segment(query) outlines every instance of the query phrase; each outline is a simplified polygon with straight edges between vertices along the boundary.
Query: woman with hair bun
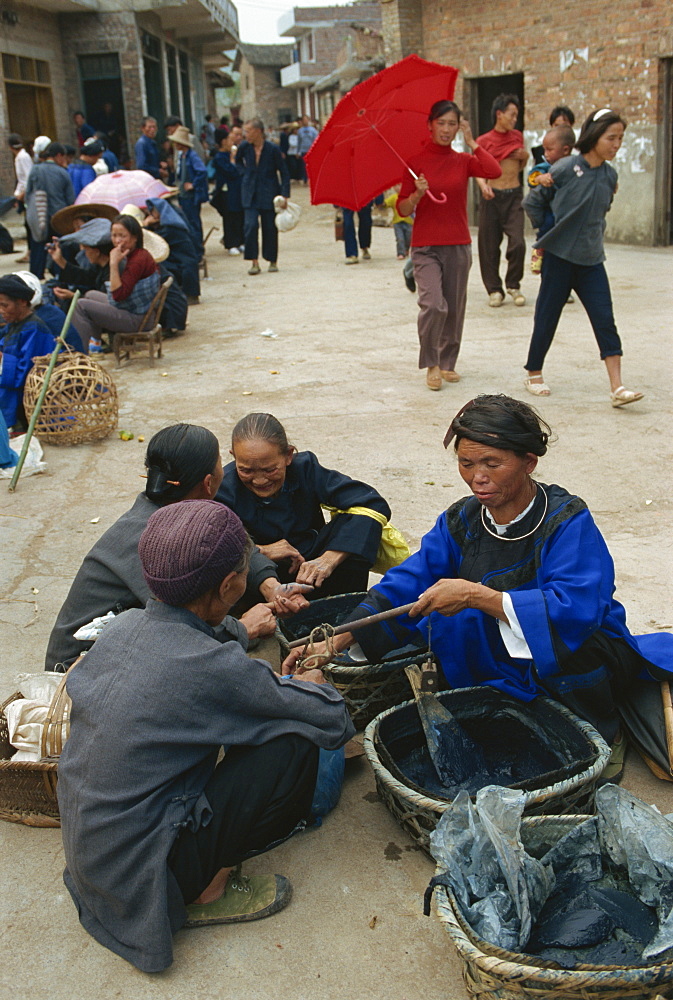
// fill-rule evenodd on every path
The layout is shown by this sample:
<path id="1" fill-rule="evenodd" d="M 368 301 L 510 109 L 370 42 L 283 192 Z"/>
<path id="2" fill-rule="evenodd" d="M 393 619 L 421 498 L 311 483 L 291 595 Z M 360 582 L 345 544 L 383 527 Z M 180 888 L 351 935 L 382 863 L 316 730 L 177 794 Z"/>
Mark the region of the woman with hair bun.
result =
<path id="1" fill-rule="evenodd" d="M 497 178 L 502 172 L 498 162 L 474 140 L 468 121 L 461 116 L 460 108 L 452 101 L 442 100 L 432 105 L 428 118 L 429 139 L 421 152 L 409 162 L 418 177 L 414 180 L 407 171 L 397 201 L 397 211 L 401 218 L 415 213 L 412 241 L 414 276 L 419 295 L 418 335 L 420 344 L 419 369 L 426 369 L 426 384 L 430 390 L 440 390 L 444 382 L 459 382 L 455 367 L 461 343 L 466 303 L 468 277 L 472 262 L 471 241 L 467 218 L 467 190 L 470 177 Z M 460 130 L 471 154 L 456 152 L 451 146 Z M 427 196 L 428 191 L 445 198 L 440 202 Z"/>
<path id="2" fill-rule="evenodd" d="M 312 451 L 299 452 L 289 443 L 285 429 L 272 414 L 252 413 L 238 421 L 233 430 L 231 451 L 234 461 L 225 467 L 223 481 L 216 498 L 236 512 L 262 553 L 276 564 L 280 580 L 294 581 L 317 597 L 367 590 L 369 570 L 376 560 L 383 525 L 390 516 L 390 508 L 382 496 L 369 485 L 322 466 Z M 323 505 L 338 510 L 326 524 Z"/>
<path id="3" fill-rule="evenodd" d="M 148 445 L 145 461 L 147 484 L 131 508 L 106 531 L 85 557 L 58 616 L 49 640 L 45 668 L 53 671 L 58 663 L 68 667 L 91 643 L 78 640 L 72 636 L 80 627 L 111 611 L 119 612 L 132 608 L 143 608 L 151 595 L 142 571 L 138 554 L 138 541 L 150 517 L 158 508 L 187 499 L 213 499 L 223 478 L 219 443 L 215 435 L 204 427 L 182 423 L 162 429 L 153 436 Z M 276 599 L 276 612 L 296 610 L 307 602 L 301 597 L 294 598 L 279 583 L 274 564 L 254 549 L 249 574 L 250 584 L 263 591 L 266 602 Z M 234 638 L 246 645 L 249 638 L 273 633 L 276 621 L 269 607 L 259 606 L 242 615 L 241 624 L 232 618 L 227 620 L 222 640 Z"/>
<path id="4" fill-rule="evenodd" d="M 562 158 L 548 171 L 554 184 L 532 188 L 524 202 L 524 207 L 534 227 L 540 228 L 549 209 L 553 212 L 554 224 L 533 246 L 544 250 L 540 288 L 535 309 L 534 325 L 526 365 L 525 388 L 535 396 L 549 396 L 550 390 L 543 377 L 542 368 L 556 331 L 563 308 L 572 292 L 576 293 L 587 313 L 609 378 L 611 406 L 618 408 L 642 399 L 643 393 L 628 389 L 622 384 L 621 366 L 622 346 L 615 322 L 608 277 L 605 268 L 604 238 L 605 218 L 617 189 L 618 175 L 609 162 L 615 158 L 622 144 L 626 123 L 619 114 L 606 107 L 592 113 L 584 122 L 576 146 L 578 154 Z"/>
<path id="5" fill-rule="evenodd" d="M 660 698 L 658 719 L 649 719 L 651 706 L 638 713 L 637 705 L 659 687 L 640 678 L 668 676 L 673 660 L 673 637 L 663 634 L 633 636 L 626 627 L 624 607 L 614 599 L 615 582 L 613 560 L 585 502 L 558 485 L 541 483 L 532 478 L 540 457 L 546 453 L 551 429 L 527 404 L 503 395 L 482 395 L 466 404 L 454 418 L 444 440 L 445 448 L 453 441 L 460 475 L 471 492 L 445 510 L 422 540 L 420 549 L 400 565 L 389 570 L 351 615 L 351 620 L 414 602 L 409 615 L 334 637 L 334 650 L 341 651 L 357 640 L 370 662 L 380 662 L 387 651 L 406 645 L 418 632 L 430 644 L 452 689 L 486 684 L 526 702 L 546 693 L 591 723 L 609 743 L 619 742 L 621 718 L 655 761 L 667 758 Z M 293 651 L 283 665 L 284 672 L 292 673 L 299 651 Z M 643 732 L 643 718 L 647 728 L 660 732 L 654 747 Z"/>

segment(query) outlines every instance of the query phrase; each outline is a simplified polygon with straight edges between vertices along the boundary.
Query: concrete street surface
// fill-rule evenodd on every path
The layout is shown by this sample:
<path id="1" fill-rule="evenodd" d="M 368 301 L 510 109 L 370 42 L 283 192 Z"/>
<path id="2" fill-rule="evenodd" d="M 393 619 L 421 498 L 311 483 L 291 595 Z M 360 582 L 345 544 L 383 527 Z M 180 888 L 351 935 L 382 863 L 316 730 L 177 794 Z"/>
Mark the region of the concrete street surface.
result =
<path id="1" fill-rule="evenodd" d="M 523 369 L 539 279 L 527 273 L 523 285 L 528 304 L 489 309 L 474 251 L 459 382 L 432 393 L 417 368 L 416 301 L 403 285 L 392 229 L 374 228 L 371 261 L 345 268 L 343 244 L 334 242 L 332 208 L 309 206 L 307 188 L 293 194 L 304 210 L 296 230 L 280 237 L 279 273 L 249 277 L 243 258 L 226 256 L 215 232 L 208 243 L 210 279 L 203 282 L 202 304 L 190 310 L 188 334 L 165 344 L 164 356 L 153 370 L 142 357 L 116 372 L 109 357 L 102 362 L 113 374 L 120 394 L 120 428 L 134 432 L 132 442 L 113 435 L 98 444 L 46 449 L 47 474 L 22 480 L 13 496 L 0 483 L 0 521 L 3 543 L 0 613 L 0 696 L 10 695 L 18 671 L 41 671 L 49 631 L 84 554 L 143 489 L 143 439 L 176 420 L 202 423 L 218 434 L 226 461 L 232 424 L 248 411 L 270 411 L 280 418 L 297 448 L 314 450 L 324 464 L 374 484 L 392 504 L 393 520 L 414 547 L 446 506 L 466 493 L 453 456 L 441 447 L 445 430 L 458 408 L 479 392 L 506 392 L 535 403 L 523 388 Z M 250 872 L 279 871 L 291 877 L 295 898 L 285 911 L 261 923 L 180 932 L 175 939 L 175 964 L 162 975 L 142 975 L 86 935 L 62 882 L 63 856 L 59 832 L 0 822 L 0 866 L 2 871 L 0 995 L 45 1000 L 216 1000 L 464 1000 L 460 962 L 436 916 L 422 917 L 422 894 L 434 868 L 377 799 L 370 767 L 364 759 L 349 762 L 342 802 L 324 824 L 249 864 Z M 560 483 L 588 501 L 616 562 L 617 590 L 635 634 L 673 626 L 670 596 L 672 479 L 671 474 L 671 250 L 608 246 L 607 255 L 618 326 L 624 340 L 624 384 L 645 393 L 643 401 L 620 410 L 610 408 L 607 377 L 581 304 L 567 306 L 544 372 L 553 394 L 537 404 L 557 438 L 538 468 L 541 481 Z M 623 784 L 666 813 L 673 811 L 673 785 L 656 780 L 632 750 Z M 278 663 L 276 644 L 267 640 L 262 653 Z M 13 271 L 13 258 L 2 257 L 0 273 Z M 206 225 L 220 220 L 207 208 Z"/>

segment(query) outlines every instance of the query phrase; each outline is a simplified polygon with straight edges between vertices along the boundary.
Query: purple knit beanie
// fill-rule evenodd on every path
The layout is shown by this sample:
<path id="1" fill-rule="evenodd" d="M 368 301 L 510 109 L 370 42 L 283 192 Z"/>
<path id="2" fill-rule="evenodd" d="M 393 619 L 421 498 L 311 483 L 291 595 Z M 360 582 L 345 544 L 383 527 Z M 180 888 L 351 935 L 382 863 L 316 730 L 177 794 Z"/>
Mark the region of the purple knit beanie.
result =
<path id="1" fill-rule="evenodd" d="M 226 506 L 214 500 L 184 500 L 158 509 L 150 518 L 140 538 L 138 549 L 144 576 L 151 591 L 160 601 L 173 606 L 184 606 L 216 586 L 241 562 L 246 548 L 247 534 L 238 516 Z"/>

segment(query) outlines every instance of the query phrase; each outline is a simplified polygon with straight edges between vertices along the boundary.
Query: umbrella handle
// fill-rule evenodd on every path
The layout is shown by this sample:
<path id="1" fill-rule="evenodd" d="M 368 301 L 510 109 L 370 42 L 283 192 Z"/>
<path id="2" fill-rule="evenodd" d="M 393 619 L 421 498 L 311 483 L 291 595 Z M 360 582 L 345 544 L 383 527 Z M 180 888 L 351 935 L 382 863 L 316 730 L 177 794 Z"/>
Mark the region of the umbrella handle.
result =
<path id="1" fill-rule="evenodd" d="M 428 188 L 425 193 L 432 201 L 438 204 L 442 204 L 446 202 L 447 198 L 445 193 L 443 192 L 438 196 L 434 195 Z M 410 173 L 414 180 L 418 180 L 418 175 L 406 164 L 405 164 Z"/>

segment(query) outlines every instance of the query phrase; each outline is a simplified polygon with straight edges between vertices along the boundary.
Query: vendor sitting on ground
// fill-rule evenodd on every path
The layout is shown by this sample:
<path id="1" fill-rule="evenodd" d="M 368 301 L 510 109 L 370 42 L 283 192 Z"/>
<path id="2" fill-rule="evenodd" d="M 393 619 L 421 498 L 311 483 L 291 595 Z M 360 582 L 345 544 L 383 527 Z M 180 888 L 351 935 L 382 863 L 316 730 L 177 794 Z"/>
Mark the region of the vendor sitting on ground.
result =
<path id="1" fill-rule="evenodd" d="M 150 517 L 158 508 L 186 499 L 213 499 L 223 477 L 218 439 L 206 428 L 182 423 L 165 428 L 155 434 L 149 442 L 145 459 L 147 482 L 146 490 L 138 495 L 133 506 L 106 531 L 85 557 L 58 616 L 50 637 L 45 662 L 46 670 L 60 669 L 58 663 L 68 667 L 92 642 L 76 640 L 73 635 L 80 627 L 112 611 L 116 613 L 132 608 L 143 608 L 152 594 L 143 575 L 138 554 L 138 541 Z M 234 637 L 247 649 L 247 640 L 274 633 L 275 614 L 290 614 L 308 604 L 299 588 L 279 583 L 274 563 L 254 549 L 250 560 L 249 587 L 260 593 L 267 604 L 254 607 L 238 620 L 230 617 L 222 625 L 223 642 Z"/>
<path id="2" fill-rule="evenodd" d="M 23 392 L 28 373 L 32 367 L 34 357 L 49 354 L 54 350 L 55 338 L 44 323 L 35 316 L 31 302 L 35 290 L 14 273 L 0 277 L 0 317 L 4 325 L 0 329 L 0 407 L 7 427 L 19 432 L 27 429 L 27 423 L 23 402 Z"/>
<path id="3" fill-rule="evenodd" d="M 138 543 L 143 574 L 154 596 L 144 610 L 130 610 L 111 623 L 67 679 L 67 690 L 72 700 L 71 730 L 59 762 L 58 796 L 66 864 L 64 878 L 86 930 L 99 942 L 145 972 L 161 971 L 173 962 L 171 935 L 181 928 L 248 921 L 272 915 L 290 902 L 291 885 L 283 875 L 242 876 L 232 869 L 292 836 L 310 819 L 321 747 L 330 750 L 342 747 L 355 732 L 343 700 L 317 670 L 305 670 L 293 679 L 279 677 L 267 662 L 248 658 L 238 642 L 219 643 L 214 629 L 245 590 L 251 544 L 239 519 L 224 504 L 190 499 L 155 511 Z M 222 762 L 216 764 L 222 746 L 226 751 Z"/>
<path id="4" fill-rule="evenodd" d="M 369 485 L 322 466 L 312 452 L 297 452 L 279 421 L 269 413 L 251 413 L 236 423 L 232 435 L 233 462 L 227 465 L 217 499 L 234 509 L 262 553 L 277 564 L 279 579 L 314 586 L 313 598 L 366 590 L 369 571 L 376 559 L 383 526 L 390 516 L 390 508 L 378 492 Z M 336 508 L 339 512 L 327 524 L 321 505 Z"/>
<path id="5" fill-rule="evenodd" d="M 669 771 L 659 686 L 646 679 L 673 668 L 673 637 L 666 634 L 632 636 L 626 626 L 624 608 L 614 598 L 614 566 L 605 543 L 584 501 L 556 485 L 539 484 L 531 478 L 540 457 L 546 453 L 550 429 L 528 405 L 506 396 L 483 395 L 468 403 L 455 417 L 445 439 L 445 447 L 453 440 L 460 474 L 472 493 L 442 513 L 416 553 L 387 573 L 352 614 L 353 619 L 414 602 L 409 615 L 335 637 L 334 648 L 341 651 L 357 640 L 369 659 L 378 663 L 386 651 L 408 643 L 410 634 L 421 633 L 431 646 L 452 689 L 487 684 L 526 702 L 546 693 L 592 724 L 615 749 L 612 776 L 622 771 L 624 743 L 620 738 L 620 720 L 625 723 L 637 746 L 663 769 Z M 293 651 L 285 662 L 283 671 L 291 671 L 301 652 Z"/>

